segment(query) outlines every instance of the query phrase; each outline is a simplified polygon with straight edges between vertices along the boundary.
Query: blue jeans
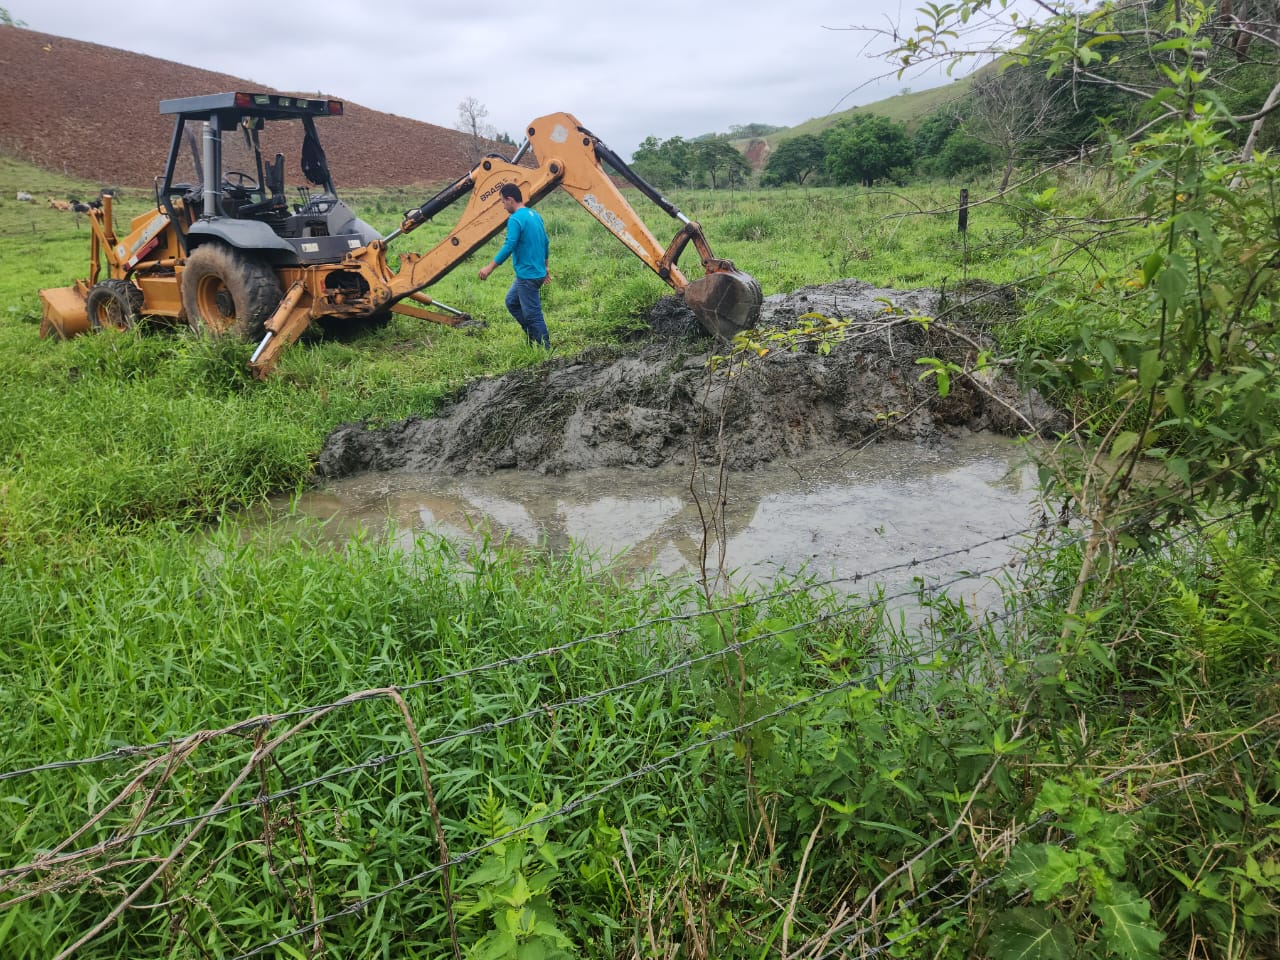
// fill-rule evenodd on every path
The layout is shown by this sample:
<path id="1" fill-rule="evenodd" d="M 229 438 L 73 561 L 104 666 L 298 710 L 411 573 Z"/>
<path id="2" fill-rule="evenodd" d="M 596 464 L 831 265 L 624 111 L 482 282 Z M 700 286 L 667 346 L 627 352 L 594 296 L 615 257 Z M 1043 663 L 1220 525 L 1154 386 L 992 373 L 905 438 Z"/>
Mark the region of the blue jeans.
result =
<path id="1" fill-rule="evenodd" d="M 550 342 L 542 308 L 540 290 L 543 283 L 543 279 L 525 279 L 517 278 L 510 287 L 505 300 L 506 308 L 521 326 L 532 343 L 549 348 Z"/>

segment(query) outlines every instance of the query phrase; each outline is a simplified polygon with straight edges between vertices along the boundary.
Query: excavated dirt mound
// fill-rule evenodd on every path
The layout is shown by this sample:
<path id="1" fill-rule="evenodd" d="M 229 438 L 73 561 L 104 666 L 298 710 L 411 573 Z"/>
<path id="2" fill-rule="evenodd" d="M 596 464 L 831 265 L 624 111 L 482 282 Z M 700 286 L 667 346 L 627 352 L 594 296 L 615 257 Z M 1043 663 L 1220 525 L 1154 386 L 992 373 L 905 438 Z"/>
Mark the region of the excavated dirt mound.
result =
<path id="1" fill-rule="evenodd" d="M 979 351 L 993 347 L 992 329 L 1016 306 L 997 289 L 971 290 L 942 304 L 936 290 L 894 291 L 848 279 L 765 299 L 761 331 L 793 329 L 815 315 L 853 321 L 834 343 L 803 342 L 794 350 L 775 348 L 742 364 L 723 364 L 713 372 L 708 361 L 725 348 L 700 335 L 696 320 L 678 298 L 664 298 L 652 309 L 647 336 L 626 348 L 602 349 L 469 384 L 434 418 L 414 418 L 376 430 L 353 422 L 332 431 L 315 466 L 318 478 L 334 478 L 369 470 L 407 469 L 420 472 L 485 473 L 508 468 L 551 473 L 600 467 L 647 466 L 686 462 L 695 451 L 704 464 L 721 461 L 738 470 L 826 448 L 844 448 L 885 438 L 936 442 L 954 430 L 986 430 L 1015 436 L 1061 429 L 1060 417 L 1035 395 L 1021 393 L 1006 376 L 952 377 L 948 395 L 942 398 L 932 378 L 922 382 L 919 357 L 939 357 L 971 369 Z M 939 318 L 926 326 L 907 314 Z"/>

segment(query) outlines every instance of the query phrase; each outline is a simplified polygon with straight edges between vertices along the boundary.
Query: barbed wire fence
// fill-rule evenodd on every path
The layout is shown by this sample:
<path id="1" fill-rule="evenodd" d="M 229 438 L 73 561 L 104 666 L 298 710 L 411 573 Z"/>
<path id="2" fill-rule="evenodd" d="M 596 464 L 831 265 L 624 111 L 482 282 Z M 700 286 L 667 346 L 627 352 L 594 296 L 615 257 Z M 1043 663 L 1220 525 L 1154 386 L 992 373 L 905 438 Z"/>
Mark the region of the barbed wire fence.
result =
<path id="1" fill-rule="evenodd" d="M 55 955 L 67 959 L 143 907 L 171 911 L 173 927 L 184 927 L 179 909 L 194 910 L 197 896 L 179 889 L 183 871 L 199 871 L 197 852 L 210 857 L 191 887 L 210 881 L 223 861 L 257 843 L 257 859 L 278 884 L 289 907 L 273 926 L 283 932 L 235 935 L 226 917 L 209 920 L 224 942 L 217 954 L 243 960 L 311 936 L 308 956 L 323 953 L 323 933 L 345 919 L 380 909 L 395 895 L 409 891 L 420 900 L 426 883 L 442 884 L 431 915 L 447 922 L 455 953 L 452 878 L 457 869 L 542 825 L 561 824 L 622 792 L 625 787 L 673 771 L 680 762 L 737 742 L 826 700 L 866 689 L 884 691 L 915 672 L 934 651 L 925 641 L 892 656 L 883 651 L 864 651 L 874 666 L 748 717 L 696 712 L 660 739 L 661 754 L 622 771 L 560 774 L 573 789 L 570 797 L 483 841 L 463 843 L 465 812 L 479 785 L 491 790 L 491 778 L 475 767 L 462 777 L 450 776 L 450 750 L 526 724 L 529 746 L 581 731 L 566 720 L 597 704 L 611 707 L 622 692 L 657 689 L 798 632 L 823 630 L 861 616 L 876 617 L 891 604 L 942 595 L 958 583 L 1006 574 L 1007 561 L 894 593 L 852 597 L 809 617 L 746 633 L 709 652 L 694 652 L 617 683 L 447 729 L 461 713 L 440 711 L 438 701 L 465 682 L 637 636 L 656 649 L 696 651 L 687 631 L 713 615 L 718 618 L 840 585 L 867 583 L 1007 541 L 1040 536 L 1040 524 L 948 551 L 855 575 L 808 581 L 714 607 L 666 615 L 401 685 L 357 691 L 339 698 L 140 745 L 128 745 L 89 757 L 52 761 L 0 773 L 8 790 L 85 770 L 91 778 L 83 800 L 88 814 L 55 845 L 0 870 L 0 925 L 6 909 L 65 892 L 92 893 L 115 901 L 102 917 Z M 366 892 L 329 891 L 343 905 L 325 910 L 319 887 L 319 855 L 301 856 L 301 849 L 317 850 L 321 829 L 302 825 L 306 814 L 331 821 L 330 837 L 352 832 L 340 807 L 355 798 L 353 783 L 370 776 L 368 807 L 381 799 L 383 811 L 426 811 L 430 827 L 413 833 L 420 850 L 438 849 L 438 861 Z M 886 932 L 901 918 L 966 876 L 972 884 L 961 894 L 949 893 L 916 929 L 946 912 L 963 909 L 1000 877 L 985 863 L 956 864 L 936 882 L 884 912 L 871 895 L 855 910 L 835 915 L 827 928 L 784 955 L 820 960 L 854 951 L 860 956 L 877 955 L 911 934 Z M 312 741 L 323 720 L 386 704 L 393 706 L 401 733 L 379 739 L 398 748 L 371 754 L 369 740 L 353 722 Z M 976 617 L 948 638 L 953 644 L 1017 619 L 1046 601 L 1044 593 L 1032 590 L 999 613 Z M 202 837 L 211 826 L 237 838 L 229 849 L 203 851 Z M 1043 824 L 1044 819 L 1003 828 L 1004 847 Z M 281 780 L 307 766 L 322 772 L 271 788 L 271 773 Z M 262 817 L 256 840 L 246 833 L 245 817 Z M 154 852 L 147 843 L 166 833 L 178 837 Z M 355 762 L 324 763 L 323 756 L 346 757 L 347 750 L 360 756 Z M 123 763 L 132 768 L 97 776 L 93 769 Z M 663 630 L 675 631 L 676 642 L 662 645 L 653 640 Z M 247 799 L 236 799 L 255 777 L 259 789 Z M 476 746 L 466 763 L 483 763 L 484 750 Z M 1265 729 L 1245 750 L 1277 734 Z M 143 897 L 158 886 L 158 897 L 144 906 Z M 272 841 L 294 853 L 272 853 Z M 1110 775 L 1133 775 L 1136 764 Z M 294 845 L 277 838 L 291 829 Z M 196 759 L 215 752 L 199 769 Z M 1188 732 L 1174 733 L 1166 748 Z"/>

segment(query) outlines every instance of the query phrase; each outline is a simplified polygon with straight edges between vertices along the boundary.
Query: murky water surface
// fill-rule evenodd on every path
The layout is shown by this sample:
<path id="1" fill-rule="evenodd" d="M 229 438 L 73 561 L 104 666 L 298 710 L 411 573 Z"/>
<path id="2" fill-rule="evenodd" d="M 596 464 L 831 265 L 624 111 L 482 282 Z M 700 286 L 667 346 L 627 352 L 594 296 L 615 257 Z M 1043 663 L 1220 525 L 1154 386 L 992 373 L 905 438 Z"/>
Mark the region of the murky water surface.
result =
<path id="1" fill-rule="evenodd" d="M 986 582 L 1012 557 L 1022 538 L 996 539 L 1031 527 L 1039 512 L 1034 476 L 1021 447 L 1006 439 L 980 433 L 934 447 L 900 443 L 872 445 L 726 477 L 723 533 L 708 535 L 708 570 L 724 567 L 735 583 L 764 584 L 781 572 L 839 578 L 835 588 L 862 593 L 870 582 L 901 590 L 918 577 L 975 599 L 993 592 Z M 342 541 L 361 529 L 409 547 L 417 536 L 438 535 L 465 542 L 487 536 L 558 551 L 574 544 L 603 564 L 629 572 L 696 573 L 702 569 L 704 521 L 715 500 L 716 475 L 693 477 L 688 465 L 644 470 L 594 470 L 553 477 L 505 470 L 488 476 L 434 476 L 398 472 L 361 474 L 303 494 L 295 505 L 299 516 L 324 519 L 328 536 Z M 701 493 L 702 512 L 690 487 Z"/>

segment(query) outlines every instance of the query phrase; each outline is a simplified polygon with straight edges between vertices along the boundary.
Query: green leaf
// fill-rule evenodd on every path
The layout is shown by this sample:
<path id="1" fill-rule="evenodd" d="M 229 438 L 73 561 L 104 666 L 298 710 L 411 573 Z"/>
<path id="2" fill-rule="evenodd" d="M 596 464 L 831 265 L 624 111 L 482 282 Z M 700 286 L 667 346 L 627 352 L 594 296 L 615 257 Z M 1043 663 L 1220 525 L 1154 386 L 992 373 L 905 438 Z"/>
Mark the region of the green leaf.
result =
<path id="1" fill-rule="evenodd" d="M 850 816 L 857 812 L 864 804 L 858 802 L 848 803 L 842 803 L 839 801 L 820 797 L 817 802 L 827 807 L 844 816 Z"/>
<path id="2" fill-rule="evenodd" d="M 940 398 L 944 398 L 948 396 L 950 387 L 950 377 L 948 371 L 944 368 L 937 369 L 937 384 L 938 394 Z"/>
<path id="3" fill-rule="evenodd" d="M 1199 210 L 1185 210 L 1176 219 L 1176 227 L 1195 231 L 1203 241 L 1209 242 L 1214 240 L 1215 236 L 1213 221 L 1203 212 Z"/>
<path id="4" fill-rule="evenodd" d="M 1048 810 L 1060 815 L 1065 814 L 1074 803 L 1076 796 L 1070 785 L 1054 780 L 1045 782 L 1042 787 L 1037 803 L 1037 811 Z"/>
<path id="5" fill-rule="evenodd" d="M 1001 874 L 1001 883 L 1009 894 L 1017 894 L 1033 888 L 1036 875 L 1045 863 L 1044 845 L 1039 844 L 1019 844 L 1012 851 Z"/>
<path id="6" fill-rule="evenodd" d="M 498 881 L 505 881 L 510 875 L 503 861 L 495 857 L 490 857 L 472 873 L 457 882 L 457 887 L 465 887 L 480 884 L 488 884 Z"/>
<path id="7" fill-rule="evenodd" d="M 1267 376 L 1264 371 L 1256 369 L 1250 369 L 1241 373 L 1234 384 L 1236 392 L 1244 392 L 1264 382 Z"/>
<path id="8" fill-rule="evenodd" d="M 1170 313 L 1175 313 L 1181 303 L 1188 285 L 1188 278 L 1185 267 L 1179 258 L 1174 257 L 1168 262 L 1158 276 L 1156 283 L 1156 287 Z"/>
<path id="9" fill-rule="evenodd" d="M 1076 383 L 1084 384 L 1096 379 L 1097 375 L 1094 369 L 1084 359 L 1078 358 L 1071 362 L 1069 369 L 1071 376 Z"/>
<path id="10" fill-rule="evenodd" d="M 1149 284 L 1164 262 L 1163 254 L 1159 251 L 1155 251 L 1145 259 L 1142 265 L 1142 276 L 1144 285 Z"/>
<path id="11" fill-rule="evenodd" d="M 1111 886 L 1108 897 L 1098 896 L 1091 905 L 1091 910 L 1101 921 L 1103 941 L 1110 952 L 1128 960 L 1158 960 L 1160 944 L 1165 937 L 1163 933 L 1152 928 L 1150 904 L 1130 884 L 1116 883 Z"/>
<path id="12" fill-rule="evenodd" d="M 1035 876 L 1034 898 L 1038 901 L 1046 901 L 1056 896 L 1065 888 L 1078 880 L 1080 868 L 1087 855 L 1074 851 L 1067 851 L 1053 845 L 1045 845 L 1046 862 Z"/>
<path id="13" fill-rule="evenodd" d="M 914 843 L 923 841 L 921 835 L 897 824 L 882 821 L 868 820 L 857 820 L 859 826 L 866 827 L 877 833 L 887 831 L 899 833 Z"/>
<path id="14" fill-rule="evenodd" d="M 1124 431 L 1118 435 L 1113 443 L 1111 450 L 1111 456 L 1118 459 L 1122 457 L 1135 446 L 1139 439 L 1139 434 L 1133 431 Z"/>
<path id="15" fill-rule="evenodd" d="M 1099 823 L 1093 837 L 1092 851 L 1111 875 L 1116 876 L 1122 873 L 1128 844 L 1133 842 L 1134 828 L 1129 818 L 1118 814 L 1108 814 Z"/>
<path id="16" fill-rule="evenodd" d="M 514 956 L 517 944 L 513 936 L 506 933 L 492 933 L 485 936 L 470 952 L 471 960 L 503 960 Z"/>
<path id="17" fill-rule="evenodd" d="M 534 923 L 533 932 L 535 936 L 548 939 L 562 947 L 572 947 L 572 941 L 562 930 L 550 921 L 539 919 Z"/>
<path id="18" fill-rule="evenodd" d="M 527 903 L 531 896 L 528 882 L 522 873 L 517 873 L 512 889 L 508 894 L 500 895 L 501 899 L 513 906 L 519 907 Z"/>
<path id="19" fill-rule="evenodd" d="M 1111 341 L 1103 340 L 1098 342 L 1097 347 L 1109 367 L 1115 367 L 1117 358 L 1116 347 Z"/>
<path id="20" fill-rule="evenodd" d="M 1070 960 L 1074 955 L 1074 946 L 1069 928 L 1052 912 L 1043 908 L 1017 907 L 999 913 L 993 921 L 985 955 L 995 960 Z"/>
<path id="21" fill-rule="evenodd" d="M 1165 388 L 1164 393 L 1165 400 L 1171 411 L 1178 417 L 1184 417 L 1186 414 L 1186 406 L 1185 397 L 1180 386 L 1176 384 L 1171 384 Z"/>
<path id="22" fill-rule="evenodd" d="M 1139 382 L 1144 389 L 1149 389 L 1164 371 L 1164 364 L 1158 349 L 1143 351 L 1139 364 Z"/>

